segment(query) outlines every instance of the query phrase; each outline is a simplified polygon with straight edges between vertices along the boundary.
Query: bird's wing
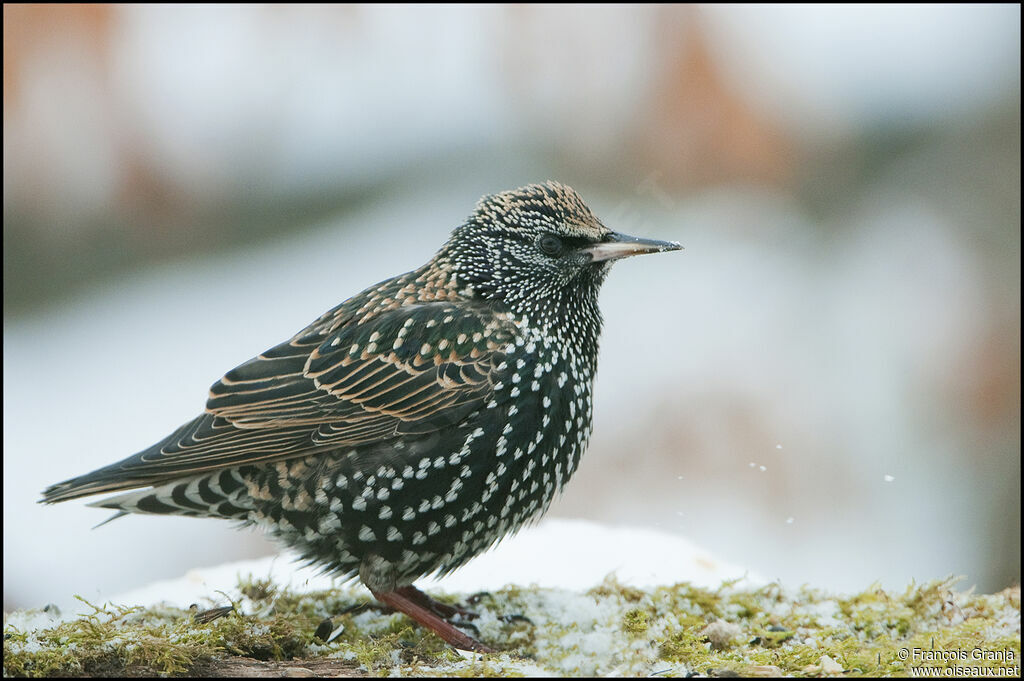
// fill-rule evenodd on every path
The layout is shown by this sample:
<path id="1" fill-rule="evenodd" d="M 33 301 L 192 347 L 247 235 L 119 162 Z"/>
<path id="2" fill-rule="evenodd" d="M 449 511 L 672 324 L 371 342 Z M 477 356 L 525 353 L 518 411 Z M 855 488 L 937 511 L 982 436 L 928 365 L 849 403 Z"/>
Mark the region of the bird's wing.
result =
<path id="1" fill-rule="evenodd" d="M 425 432 L 451 425 L 479 406 L 493 390 L 494 375 L 508 344 L 515 340 L 513 323 L 487 309 L 468 309 L 448 303 L 430 303 L 404 306 L 374 317 L 369 324 L 350 323 L 328 333 L 316 333 L 284 343 L 234 369 L 212 387 L 206 411 L 244 430 L 306 425 L 316 429 L 316 444 L 356 445 L 406 432 Z"/>
<path id="2" fill-rule="evenodd" d="M 46 489 L 44 501 L 59 501 L 87 495 L 149 485 L 168 479 L 235 466 L 292 458 L 321 450 L 381 443 L 404 434 L 433 432 L 457 423 L 489 401 L 508 344 L 516 341 L 514 324 L 486 308 L 470 309 L 444 302 L 408 305 L 376 315 L 369 323 L 350 322 L 336 329 L 314 330 L 275 347 L 232 370 L 211 387 L 205 413 L 152 447 L 122 461 Z"/>

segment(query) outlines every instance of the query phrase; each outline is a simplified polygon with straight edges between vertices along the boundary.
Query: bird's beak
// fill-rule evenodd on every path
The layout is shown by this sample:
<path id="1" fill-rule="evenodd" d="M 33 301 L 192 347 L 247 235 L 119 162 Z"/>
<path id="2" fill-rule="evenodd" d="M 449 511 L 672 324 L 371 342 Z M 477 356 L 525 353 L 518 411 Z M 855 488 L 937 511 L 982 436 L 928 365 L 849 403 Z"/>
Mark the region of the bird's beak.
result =
<path id="1" fill-rule="evenodd" d="M 582 249 L 582 251 L 591 255 L 593 262 L 607 261 L 636 255 L 678 250 L 683 248 L 678 242 L 640 238 L 611 231 L 602 241 Z"/>

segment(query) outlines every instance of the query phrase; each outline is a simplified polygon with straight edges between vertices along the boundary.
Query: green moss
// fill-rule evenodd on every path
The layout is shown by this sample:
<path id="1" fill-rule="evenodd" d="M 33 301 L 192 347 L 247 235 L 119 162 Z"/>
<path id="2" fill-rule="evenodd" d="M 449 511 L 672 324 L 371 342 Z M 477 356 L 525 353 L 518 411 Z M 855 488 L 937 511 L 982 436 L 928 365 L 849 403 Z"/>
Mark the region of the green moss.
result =
<path id="1" fill-rule="evenodd" d="M 659 657 L 668 662 L 685 663 L 698 668 L 709 656 L 707 655 L 708 649 L 705 643 L 705 637 L 694 628 L 688 627 L 669 633 L 659 645 Z"/>
<path id="2" fill-rule="evenodd" d="M 262 660 L 277 660 L 290 659 L 304 652 L 306 648 L 312 641 L 312 633 L 315 629 L 316 623 L 311 618 L 281 617 L 259 618 L 255 616 L 241 616 L 237 615 L 212 622 L 208 631 L 210 643 L 232 654 Z"/>
<path id="3" fill-rule="evenodd" d="M 269 578 L 259 579 L 250 575 L 239 579 L 239 590 L 242 596 L 254 602 L 263 601 L 270 602 L 278 592 L 277 588 Z"/>
<path id="4" fill-rule="evenodd" d="M 910 586 L 902 592 L 888 592 L 875 585 L 860 593 L 837 598 L 808 588 L 790 592 L 776 584 L 749 590 L 730 583 L 713 590 L 684 583 L 642 591 L 610 579 L 585 594 L 511 586 L 479 597 L 470 607 L 481 612 L 479 638 L 506 653 L 466 659 L 404 616 L 380 611 L 358 590 L 340 588 L 303 595 L 250 576 L 239 583 L 231 615 L 198 624 L 187 610 L 90 605 L 91 613 L 68 622 L 21 629 L 13 624 L 24 617 L 4 618 L 4 674 L 10 676 L 186 674 L 199 663 L 227 657 L 278 660 L 336 657 L 371 675 L 509 676 L 541 672 L 562 675 L 617 675 L 710 673 L 823 675 L 822 660 L 826 655 L 848 675 L 908 675 L 913 664 L 948 670 L 969 666 L 1001 674 L 1020 660 L 1019 587 L 992 595 L 956 593 L 951 579 Z M 312 634 L 325 616 L 345 629 L 330 645 L 315 640 Z M 961 651 L 978 659 L 941 658 L 940 651 Z M 905 649 L 918 658 L 902 659 L 900 651 Z M 530 621 L 498 616 L 524 614 Z"/>
<path id="5" fill-rule="evenodd" d="M 637 608 L 627 611 L 623 617 L 622 629 L 630 635 L 635 637 L 645 634 L 649 628 L 651 617 L 651 613 L 646 610 Z"/>
<path id="6" fill-rule="evenodd" d="M 182 624 L 174 624 L 175 619 L 185 620 L 190 617 L 183 611 L 145 610 L 115 606 L 97 606 L 80 599 L 94 610 L 91 614 L 32 633 L 4 625 L 4 674 L 12 676 L 45 676 L 116 673 L 119 669 L 132 668 L 141 672 L 172 674 L 184 672 L 198 660 L 208 658 L 216 649 L 200 637 L 186 636 Z"/>
<path id="7" fill-rule="evenodd" d="M 643 599 L 646 595 L 644 591 L 636 588 L 621 584 L 614 575 L 609 575 L 601 584 L 589 590 L 586 594 L 600 598 L 613 596 L 627 602 L 634 603 Z"/>

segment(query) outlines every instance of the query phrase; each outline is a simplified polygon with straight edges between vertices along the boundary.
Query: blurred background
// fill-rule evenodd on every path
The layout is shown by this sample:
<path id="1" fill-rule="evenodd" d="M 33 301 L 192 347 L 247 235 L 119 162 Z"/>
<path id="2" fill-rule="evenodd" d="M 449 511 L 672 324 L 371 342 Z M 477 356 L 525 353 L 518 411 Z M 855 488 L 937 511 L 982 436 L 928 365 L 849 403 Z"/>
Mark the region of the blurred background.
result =
<path id="1" fill-rule="evenodd" d="M 767 578 L 837 590 L 864 589 L 876 579 L 889 588 L 957 573 L 986 593 L 1020 580 L 1020 6 L 455 6 L 437 7 L 4 5 L 4 203 L 4 608 L 40 606 L 73 593 L 100 598 L 204 565 L 274 552 L 262 536 L 213 521 L 133 516 L 92 531 L 108 515 L 75 502 L 47 508 L 35 504 L 44 486 L 128 456 L 200 413 L 208 386 L 234 365 L 283 340 L 343 298 L 428 260 L 481 195 L 551 178 L 574 186 L 610 228 L 684 243 L 685 252 L 618 264 L 601 293 L 606 322 L 590 452 L 551 514 L 676 532 Z"/>

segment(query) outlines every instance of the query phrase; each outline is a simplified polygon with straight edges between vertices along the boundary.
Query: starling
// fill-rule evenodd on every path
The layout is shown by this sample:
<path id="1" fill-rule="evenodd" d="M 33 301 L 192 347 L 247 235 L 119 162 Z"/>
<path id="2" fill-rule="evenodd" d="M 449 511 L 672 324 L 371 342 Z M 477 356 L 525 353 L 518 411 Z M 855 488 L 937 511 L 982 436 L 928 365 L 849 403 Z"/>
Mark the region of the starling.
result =
<path id="1" fill-rule="evenodd" d="M 342 577 L 358 576 L 380 602 L 406 614 L 459 649 L 490 650 L 446 621 L 457 610 L 435 601 L 412 585 L 422 575 L 445 575 L 544 513 L 578 466 L 592 428 L 592 392 L 602 320 L 596 297 L 613 261 L 628 256 L 680 249 L 679 243 L 636 238 L 608 230 L 570 187 L 549 181 L 487 196 L 426 265 L 371 287 L 333 308 L 290 339 L 233 369 L 211 387 L 205 411 L 161 441 L 131 457 L 45 489 L 42 502 L 53 503 L 101 493 L 133 490 L 90 504 L 124 514 L 141 513 L 222 518 L 258 526 L 313 564 Z"/>

